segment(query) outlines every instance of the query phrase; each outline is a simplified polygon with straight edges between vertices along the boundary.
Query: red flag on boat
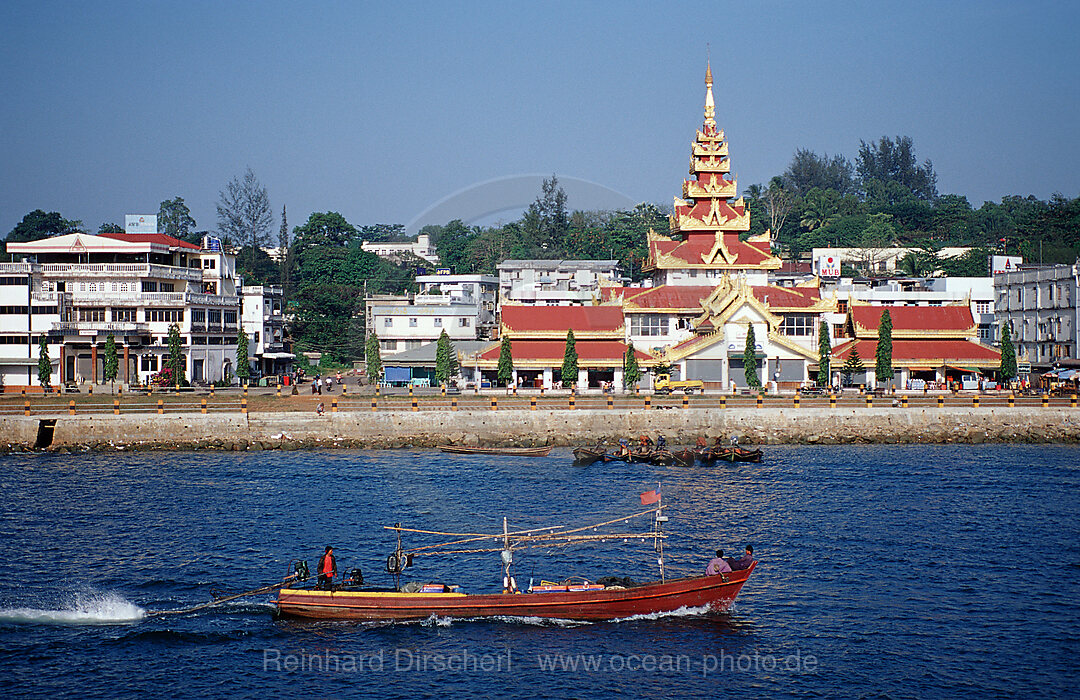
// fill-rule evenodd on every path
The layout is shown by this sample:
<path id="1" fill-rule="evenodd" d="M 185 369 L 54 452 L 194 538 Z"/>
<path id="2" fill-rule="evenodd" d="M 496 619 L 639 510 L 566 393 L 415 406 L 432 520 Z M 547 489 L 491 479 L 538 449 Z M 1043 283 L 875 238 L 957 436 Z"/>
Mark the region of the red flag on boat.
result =
<path id="1" fill-rule="evenodd" d="M 644 505 L 648 505 L 656 503 L 661 500 L 661 493 L 659 485 L 657 489 L 645 492 L 640 495 L 641 503 Z"/>

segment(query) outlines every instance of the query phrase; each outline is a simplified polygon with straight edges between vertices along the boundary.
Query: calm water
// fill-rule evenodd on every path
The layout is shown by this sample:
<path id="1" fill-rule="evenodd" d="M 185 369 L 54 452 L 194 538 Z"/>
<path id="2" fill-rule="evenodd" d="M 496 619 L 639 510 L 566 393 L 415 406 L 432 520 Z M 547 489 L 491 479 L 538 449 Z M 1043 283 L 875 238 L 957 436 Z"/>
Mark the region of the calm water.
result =
<path id="1" fill-rule="evenodd" d="M 684 469 L 615 464 L 574 468 L 565 449 L 543 459 L 465 458 L 426 451 L 48 456 L 11 456 L 0 461 L 0 680 L 23 696 L 107 697 L 172 693 L 249 698 L 286 695 L 343 696 L 370 692 L 389 697 L 702 697 L 738 690 L 798 696 L 994 696 L 1071 694 L 1079 670 L 1080 448 L 1059 446 L 771 447 L 763 465 Z M 304 623 L 272 620 L 268 597 L 173 619 L 144 619 L 142 611 L 184 607 L 208 600 L 211 586 L 241 591 L 276 581 L 295 557 L 316 561 L 324 543 L 335 543 L 340 569 L 361 566 L 371 584 L 389 583 L 381 565 L 395 541 L 381 526 L 397 522 L 424 529 L 499 530 L 503 514 L 515 528 L 588 523 L 641 509 L 636 495 L 660 482 L 671 513 L 669 549 L 673 568 L 699 570 L 717 546 L 732 552 L 751 541 L 761 563 L 731 612 L 580 625 L 520 620 L 489 621 L 435 620 L 413 624 Z M 656 574 L 650 546 L 632 543 L 522 555 L 517 579 L 618 574 L 648 580 Z M 499 574 L 497 555 L 422 559 L 413 577 L 461 584 L 471 591 L 494 590 Z M 317 669 L 311 655 L 337 656 L 337 669 Z"/>

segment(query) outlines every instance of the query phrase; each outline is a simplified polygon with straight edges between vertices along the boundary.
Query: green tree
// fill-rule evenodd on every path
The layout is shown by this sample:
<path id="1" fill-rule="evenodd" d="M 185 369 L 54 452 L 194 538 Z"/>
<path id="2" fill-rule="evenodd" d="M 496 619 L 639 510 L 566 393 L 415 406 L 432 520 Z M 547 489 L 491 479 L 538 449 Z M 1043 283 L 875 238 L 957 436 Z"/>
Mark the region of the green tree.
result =
<path id="1" fill-rule="evenodd" d="M 365 351 L 366 369 L 367 375 L 370 383 L 377 385 L 383 375 L 383 368 L 381 359 L 379 339 L 373 330 L 367 338 Z"/>
<path id="2" fill-rule="evenodd" d="M 534 246 L 544 250 L 562 250 L 569 226 L 569 217 L 566 207 L 566 193 L 559 185 L 554 173 L 550 179 L 545 178 L 542 184 L 542 193 L 530 206 L 523 219 L 523 230 Z"/>
<path id="3" fill-rule="evenodd" d="M 264 244 L 270 234 L 273 223 L 273 217 L 267 190 L 260 184 L 253 171 L 249 167 L 242 179 L 234 177 L 219 194 L 219 200 L 217 204 L 218 230 L 225 240 L 235 245 L 250 247 L 250 255 L 254 256 L 254 251 Z M 255 261 L 252 256 L 250 262 L 251 267 L 255 267 Z"/>
<path id="4" fill-rule="evenodd" d="M 38 380 L 44 392 L 49 393 L 51 386 L 51 378 L 52 364 L 49 356 L 46 336 L 41 336 L 39 347 L 38 370 Z"/>
<path id="5" fill-rule="evenodd" d="M 894 376 L 892 361 L 892 327 L 891 316 L 888 309 L 884 309 L 880 317 L 875 355 L 875 378 L 880 383 L 892 383 Z"/>
<path id="6" fill-rule="evenodd" d="M 435 378 L 437 383 L 441 385 L 448 383 L 451 378 L 457 375 L 459 369 L 459 365 L 454 347 L 445 329 L 440 334 L 437 345 L 436 356 Z"/>
<path id="7" fill-rule="evenodd" d="M 743 356 L 744 370 L 744 374 L 747 385 L 752 388 L 757 389 L 761 389 L 761 382 L 758 375 L 758 358 L 756 348 L 756 340 L 753 325 L 752 323 L 748 323 L 747 333 Z"/>
<path id="8" fill-rule="evenodd" d="M 114 335 L 110 333 L 107 336 L 104 347 L 104 380 L 113 384 L 118 376 L 119 362 L 117 346 L 115 340 Z"/>
<path id="9" fill-rule="evenodd" d="M 182 386 L 187 386 L 185 363 L 185 357 L 183 354 L 183 348 L 179 325 L 174 323 L 169 326 L 168 339 L 168 346 L 169 354 L 165 364 L 166 368 L 170 371 L 170 376 L 169 380 L 171 385 Z"/>
<path id="10" fill-rule="evenodd" d="M 849 356 L 840 370 L 845 379 L 845 384 L 852 384 L 852 376 L 865 370 L 865 366 L 858 352 L 857 346 L 854 341 Z"/>
<path id="11" fill-rule="evenodd" d="M 182 197 L 178 196 L 173 199 L 161 202 L 158 215 L 158 232 L 182 240 L 194 243 L 198 242 L 199 236 L 195 231 L 196 223 Z"/>
<path id="12" fill-rule="evenodd" d="M 503 386 L 508 386 L 513 380 L 513 375 L 514 369 L 513 365 L 511 341 L 509 337 L 504 335 L 500 344 L 500 351 L 497 368 L 497 383 Z"/>
<path id="13" fill-rule="evenodd" d="M 308 248 L 316 246 L 343 247 L 358 239 L 358 230 L 340 214 L 336 212 L 313 212 L 305 224 L 294 229 L 292 245 L 294 255 L 298 260 Z"/>
<path id="14" fill-rule="evenodd" d="M 1011 332 L 1008 323 L 1003 322 L 1001 328 L 1000 351 L 1001 355 L 1000 362 L 999 374 L 1005 385 L 1018 376 L 1018 372 L 1015 349 L 1011 340 Z"/>
<path id="15" fill-rule="evenodd" d="M 561 369 L 561 377 L 564 386 L 568 385 L 576 385 L 578 381 L 579 367 L 579 358 L 576 349 L 576 341 L 572 329 L 569 329 L 565 343 L 564 357 Z"/>
<path id="16" fill-rule="evenodd" d="M 111 222 L 104 222 L 99 226 L 98 235 L 108 233 L 123 233 L 124 231 L 123 227 L 118 224 Z"/>
<path id="17" fill-rule="evenodd" d="M 292 298 L 288 289 L 291 269 L 291 249 L 289 243 L 289 232 L 286 207 L 283 205 L 281 224 L 279 229 L 278 242 L 278 253 L 279 279 L 286 299 Z"/>
<path id="18" fill-rule="evenodd" d="M 863 191 L 869 195 L 872 188 L 871 183 L 886 184 L 895 183 L 901 187 L 901 192 L 907 192 L 922 200 L 932 201 L 937 197 L 936 178 L 931 161 L 927 160 L 921 165 L 916 163 L 912 138 L 905 136 L 898 136 L 895 141 L 884 136 L 877 142 L 868 143 L 861 141 L 856 164 L 856 168 Z M 890 195 L 889 199 L 895 199 L 896 195 Z"/>
<path id="19" fill-rule="evenodd" d="M 248 337 L 241 322 L 237 338 L 236 359 L 236 375 L 241 384 L 247 383 L 251 377 L 251 369 L 249 355 L 249 342 Z"/>
<path id="20" fill-rule="evenodd" d="M 82 221 L 65 219 L 57 212 L 47 213 L 40 209 L 27 213 L 23 218 L 8 234 L 6 238 L 6 242 L 28 242 L 80 231 L 82 227 Z"/>
<path id="21" fill-rule="evenodd" d="M 844 156 L 838 155 L 831 158 L 827 154 L 820 156 L 807 149 L 797 149 L 787 169 L 782 176 L 783 183 L 799 196 L 804 196 L 815 188 L 834 191 L 841 196 L 854 190 L 853 166 Z"/>
<path id="22" fill-rule="evenodd" d="M 638 383 L 642 378 L 642 374 L 636 357 L 636 353 L 632 342 L 629 342 L 627 347 L 624 364 L 623 381 L 625 387 L 631 387 Z"/>
<path id="23" fill-rule="evenodd" d="M 819 326 L 819 337 L 818 341 L 819 361 L 819 367 L 816 384 L 820 387 L 828 386 L 831 378 L 831 344 L 828 323 L 822 320 Z"/>

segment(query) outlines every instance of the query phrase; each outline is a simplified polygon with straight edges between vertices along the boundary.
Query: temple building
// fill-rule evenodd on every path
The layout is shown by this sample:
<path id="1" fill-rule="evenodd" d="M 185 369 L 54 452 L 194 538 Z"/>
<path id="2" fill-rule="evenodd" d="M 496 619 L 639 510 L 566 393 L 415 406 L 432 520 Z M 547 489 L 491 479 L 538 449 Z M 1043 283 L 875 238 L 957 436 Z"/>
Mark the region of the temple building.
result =
<path id="1" fill-rule="evenodd" d="M 768 284 L 770 272 L 781 270 L 782 261 L 772 253 L 769 232 L 749 237 L 750 213 L 742 197 L 736 198 L 736 181 L 729 177 L 731 169 L 725 133 L 717 128 L 711 66 L 707 69 L 704 120 L 691 147 L 690 178 L 683 181 L 682 198 L 675 198 L 669 236 L 648 232 L 648 259 L 643 268 L 652 275 L 652 289 L 609 288 L 600 295 L 599 303 L 621 305 L 627 318 L 627 339 L 671 366 L 681 378 L 702 380 L 707 388 L 725 390 L 746 385 L 744 361 L 748 328 L 754 328 L 758 377 L 775 388 L 795 388 L 816 378 L 818 325 L 837 309 L 835 298 L 822 298 L 816 276 L 800 285 L 781 287 Z"/>
<path id="2" fill-rule="evenodd" d="M 833 347 L 831 364 L 833 384 L 866 385 L 874 388 L 876 384 L 874 369 L 878 335 L 882 312 L 888 308 L 892 325 L 892 362 L 895 377 L 894 385 L 900 389 L 946 388 L 956 382 L 967 388 L 977 388 L 980 377 L 1000 368 L 1000 351 L 978 342 L 978 326 L 968 304 L 962 303 L 932 307 L 877 306 L 853 301 L 848 311 L 847 332 L 850 338 Z M 867 370 L 846 377 L 841 369 L 847 361 L 853 348 L 857 348 L 858 355 Z"/>

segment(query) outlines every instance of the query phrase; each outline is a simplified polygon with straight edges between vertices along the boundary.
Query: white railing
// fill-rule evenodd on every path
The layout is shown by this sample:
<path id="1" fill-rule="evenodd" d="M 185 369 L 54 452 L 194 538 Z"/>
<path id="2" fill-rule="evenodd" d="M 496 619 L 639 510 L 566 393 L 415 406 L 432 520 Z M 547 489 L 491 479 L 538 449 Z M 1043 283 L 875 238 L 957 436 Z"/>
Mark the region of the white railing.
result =
<path id="1" fill-rule="evenodd" d="M 84 322 L 60 322 L 51 324 L 54 330 L 65 331 L 76 331 L 80 332 L 91 331 L 100 333 L 104 332 L 143 333 L 149 332 L 149 327 L 146 323 L 130 322 Z"/>
<path id="2" fill-rule="evenodd" d="M 6 262 L 4 263 L 0 263 L 0 274 L 29 274 L 32 270 L 32 263 L 21 263 Z"/>
<path id="3" fill-rule="evenodd" d="M 41 273 L 51 277 L 81 278 L 86 277 L 146 277 L 172 279 L 199 282 L 203 277 L 202 270 L 176 266 L 142 263 L 44 263 L 37 266 Z M 29 271 L 29 263 L 17 263 L 27 267 L 23 271 Z"/>

